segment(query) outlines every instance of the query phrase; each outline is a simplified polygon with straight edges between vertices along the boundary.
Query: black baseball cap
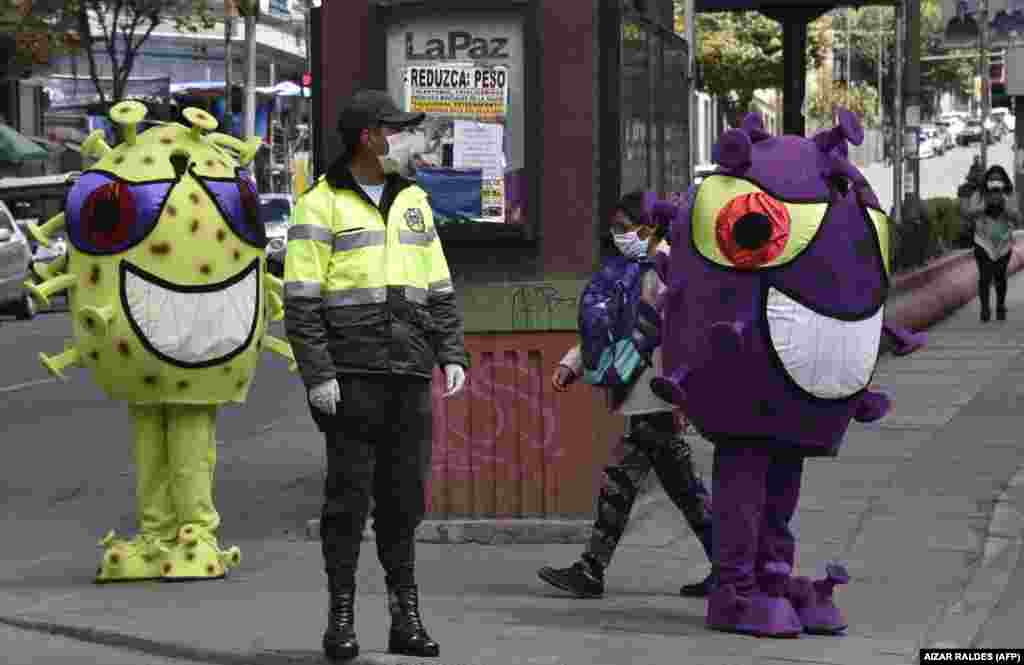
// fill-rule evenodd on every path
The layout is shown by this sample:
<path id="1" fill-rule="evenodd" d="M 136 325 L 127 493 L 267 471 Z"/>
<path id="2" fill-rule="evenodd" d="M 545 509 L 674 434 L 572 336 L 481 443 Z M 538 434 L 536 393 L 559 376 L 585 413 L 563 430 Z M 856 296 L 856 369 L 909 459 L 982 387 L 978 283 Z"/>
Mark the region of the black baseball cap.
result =
<path id="1" fill-rule="evenodd" d="M 426 113 L 410 113 L 400 111 L 386 91 L 378 90 L 364 90 L 357 92 L 344 104 L 338 118 L 338 131 L 342 132 L 346 130 L 371 128 L 383 125 L 398 128 L 408 127 L 422 122 L 425 117 Z"/>

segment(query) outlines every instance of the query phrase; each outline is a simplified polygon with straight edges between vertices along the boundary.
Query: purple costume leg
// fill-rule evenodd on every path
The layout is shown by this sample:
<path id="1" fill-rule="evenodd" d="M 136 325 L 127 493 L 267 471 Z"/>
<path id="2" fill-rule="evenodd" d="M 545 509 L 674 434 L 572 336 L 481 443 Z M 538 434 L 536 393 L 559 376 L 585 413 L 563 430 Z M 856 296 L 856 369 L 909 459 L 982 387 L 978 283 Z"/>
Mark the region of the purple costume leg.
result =
<path id="1" fill-rule="evenodd" d="M 796 511 L 799 498 L 803 468 L 803 457 L 775 454 L 771 459 L 767 472 L 766 487 L 766 505 L 761 522 L 756 568 L 759 588 L 770 595 L 785 594 L 786 584 L 795 564 L 796 540 L 790 528 L 790 523 Z"/>
<path id="2" fill-rule="evenodd" d="M 775 501 L 770 502 L 768 492 L 774 458 L 770 451 L 754 448 L 733 448 L 716 445 L 714 461 L 713 494 L 716 498 L 713 513 L 715 564 L 719 579 L 719 586 L 709 597 L 707 624 L 711 629 L 769 637 L 794 637 L 799 635 L 803 628 L 795 611 L 784 593 L 791 566 L 773 561 L 767 563 L 766 581 L 777 581 L 771 594 L 760 589 L 756 568 L 764 532 L 767 541 L 781 543 L 783 555 L 786 550 L 785 538 L 774 532 L 778 519 L 771 519 L 771 527 L 766 526 L 766 512 Z M 786 494 L 787 506 L 791 496 L 799 495 L 799 483 L 795 490 Z M 792 553 L 792 536 L 788 533 L 788 519 L 785 530 L 790 542 L 788 551 Z M 779 479 L 789 478 L 788 473 L 780 473 Z"/>

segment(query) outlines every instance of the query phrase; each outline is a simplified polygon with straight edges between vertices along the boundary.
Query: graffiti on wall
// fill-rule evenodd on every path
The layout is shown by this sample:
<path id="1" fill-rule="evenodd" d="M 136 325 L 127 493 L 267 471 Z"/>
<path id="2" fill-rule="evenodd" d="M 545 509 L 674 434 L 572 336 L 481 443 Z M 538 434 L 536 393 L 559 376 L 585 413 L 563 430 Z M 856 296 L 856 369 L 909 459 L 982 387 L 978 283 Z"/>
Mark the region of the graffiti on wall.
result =
<path id="1" fill-rule="evenodd" d="M 550 329 L 556 317 L 556 310 L 560 319 L 568 310 L 574 317 L 578 299 L 574 296 L 563 296 L 556 287 L 549 284 L 522 285 L 516 289 L 511 300 L 514 324 L 517 327 L 522 327 L 534 329 L 541 328 Z M 563 308 L 562 312 L 557 310 Z"/>
<path id="2" fill-rule="evenodd" d="M 459 481 L 470 480 L 481 466 L 493 464 L 501 469 L 501 477 L 519 480 L 534 476 L 545 467 L 564 455 L 565 451 L 558 443 L 558 416 L 553 404 L 544 404 L 542 382 L 546 379 L 539 368 L 521 366 L 515 363 L 485 356 L 470 369 L 465 392 L 451 400 L 478 398 L 493 405 L 494 425 L 472 432 L 469 415 L 464 419 L 446 418 L 447 431 L 435 432 L 432 465 L 436 477 Z M 539 451 L 541 469 L 533 468 L 521 459 L 520 451 Z M 517 423 L 517 414 L 523 406 L 539 420 L 533 427 Z M 433 390 L 436 408 L 442 408 L 443 381 L 434 381 Z M 491 379 L 494 369 L 513 370 L 515 378 L 504 381 Z M 509 431 L 518 429 L 518 442 L 516 447 L 502 446 L 502 440 Z"/>

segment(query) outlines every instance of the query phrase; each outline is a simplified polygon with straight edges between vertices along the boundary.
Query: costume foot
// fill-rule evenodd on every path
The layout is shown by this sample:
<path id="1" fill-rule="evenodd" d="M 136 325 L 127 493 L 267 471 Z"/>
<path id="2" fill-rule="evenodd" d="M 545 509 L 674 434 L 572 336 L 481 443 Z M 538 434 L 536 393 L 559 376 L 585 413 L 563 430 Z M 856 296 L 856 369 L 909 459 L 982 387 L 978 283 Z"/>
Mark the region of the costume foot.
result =
<path id="1" fill-rule="evenodd" d="M 707 618 L 706 622 L 709 628 L 719 631 L 744 634 L 760 637 L 792 638 L 800 636 L 803 627 L 795 610 L 787 598 L 767 595 L 756 591 L 748 595 L 739 595 L 732 584 L 720 586 L 709 595 Z"/>
<path id="2" fill-rule="evenodd" d="M 544 581 L 562 590 L 567 591 L 580 598 L 597 598 L 602 596 L 604 592 L 603 575 L 599 571 L 595 571 L 584 561 L 578 561 L 568 568 L 558 569 L 546 566 L 538 570 L 538 576 Z"/>
<path id="3" fill-rule="evenodd" d="M 805 632 L 818 635 L 838 635 L 847 628 L 847 622 L 842 612 L 834 603 L 833 592 L 836 585 L 849 583 L 849 576 L 844 566 L 840 564 L 829 564 L 826 568 L 827 573 L 825 579 L 813 581 L 806 577 L 791 578 L 787 595 L 797 612 Z"/>
<path id="4" fill-rule="evenodd" d="M 240 562 L 240 550 L 235 546 L 226 551 L 220 550 L 216 537 L 208 531 L 196 525 L 186 524 L 179 529 L 177 541 L 172 548 L 169 558 L 163 563 L 162 578 L 166 581 L 194 581 L 220 579 L 225 577 L 229 568 L 237 566 Z"/>
<path id="5" fill-rule="evenodd" d="M 98 584 L 117 582 L 134 582 L 161 579 L 163 566 L 170 556 L 171 550 L 167 543 L 154 536 L 148 535 L 141 535 L 131 540 L 118 539 L 112 529 L 98 544 L 105 549 L 95 580 Z"/>
<path id="6" fill-rule="evenodd" d="M 688 597 L 706 597 L 713 591 L 716 585 L 713 572 L 699 583 L 688 584 L 681 587 L 679 592 L 681 596 Z"/>

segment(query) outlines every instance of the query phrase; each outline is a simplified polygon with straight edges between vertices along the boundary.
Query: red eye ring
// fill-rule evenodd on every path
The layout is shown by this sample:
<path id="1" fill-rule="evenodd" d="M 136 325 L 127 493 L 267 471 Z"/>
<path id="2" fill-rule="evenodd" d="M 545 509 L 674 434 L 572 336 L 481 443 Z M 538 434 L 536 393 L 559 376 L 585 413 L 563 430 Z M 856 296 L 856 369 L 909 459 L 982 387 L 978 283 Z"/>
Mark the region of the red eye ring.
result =
<path id="1" fill-rule="evenodd" d="M 128 241 L 136 221 L 136 211 L 135 198 L 129 186 L 119 181 L 115 181 L 98 188 L 89 195 L 84 204 L 81 212 L 82 230 L 88 242 L 100 250 L 111 250 Z"/>
<path id="2" fill-rule="evenodd" d="M 762 191 L 734 197 L 719 213 L 716 222 L 716 239 L 723 254 L 736 268 L 753 269 L 770 262 L 779 256 L 784 249 L 790 233 L 791 221 L 788 210 L 782 203 Z"/>

